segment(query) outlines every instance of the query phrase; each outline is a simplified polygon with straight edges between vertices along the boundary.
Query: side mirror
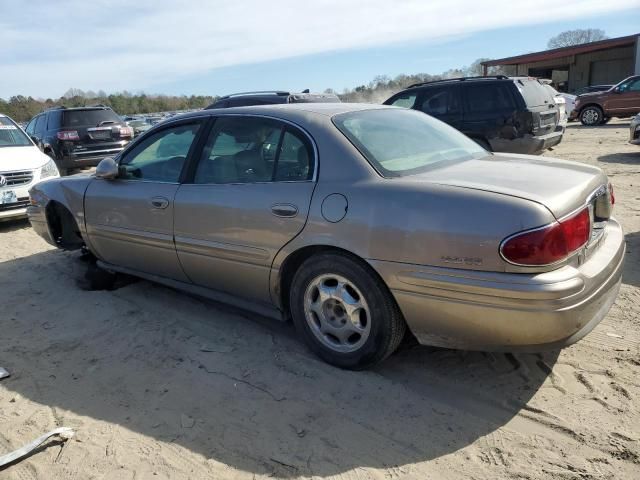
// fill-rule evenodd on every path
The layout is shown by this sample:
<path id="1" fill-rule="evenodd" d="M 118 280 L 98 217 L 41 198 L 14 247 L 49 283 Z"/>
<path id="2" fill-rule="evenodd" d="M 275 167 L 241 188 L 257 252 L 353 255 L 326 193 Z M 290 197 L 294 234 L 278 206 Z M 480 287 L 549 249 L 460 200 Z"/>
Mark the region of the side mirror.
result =
<path id="1" fill-rule="evenodd" d="M 621 87 L 617 86 L 619 87 L 615 87 L 613 90 L 614 93 L 619 93 L 617 94 L 621 93 L 622 89 L 621 91 Z"/>
<path id="2" fill-rule="evenodd" d="M 95 175 L 96 178 L 107 180 L 112 180 L 118 177 L 119 170 L 118 165 L 115 160 L 111 157 L 107 157 L 100 161 L 100 162 L 96 168 Z"/>

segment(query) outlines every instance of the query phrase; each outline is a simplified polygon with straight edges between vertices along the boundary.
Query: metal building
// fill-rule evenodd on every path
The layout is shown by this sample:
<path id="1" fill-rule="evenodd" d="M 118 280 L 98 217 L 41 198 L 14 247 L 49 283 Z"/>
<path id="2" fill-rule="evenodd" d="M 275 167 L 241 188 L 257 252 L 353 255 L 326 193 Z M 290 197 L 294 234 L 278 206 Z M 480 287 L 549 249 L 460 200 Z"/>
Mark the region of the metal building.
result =
<path id="1" fill-rule="evenodd" d="M 640 33 L 628 36 L 615 38 L 594 42 L 482 62 L 484 75 L 487 75 L 488 68 L 494 66 L 503 66 L 509 75 L 530 76 L 551 79 L 565 91 L 572 92 L 584 86 L 604 84 L 615 84 L 631 75 L 640 75 Z"/>

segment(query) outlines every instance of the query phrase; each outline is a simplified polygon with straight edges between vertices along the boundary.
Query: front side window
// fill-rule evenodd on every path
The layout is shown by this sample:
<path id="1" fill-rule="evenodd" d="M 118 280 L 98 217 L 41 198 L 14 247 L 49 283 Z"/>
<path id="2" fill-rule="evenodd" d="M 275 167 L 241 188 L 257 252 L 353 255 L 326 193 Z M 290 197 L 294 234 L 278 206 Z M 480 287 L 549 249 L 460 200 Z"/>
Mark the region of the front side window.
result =
<path id="1" fill-rule="evenodd" d="M 0 148 L 4 147 L 21 146 L 32 146 L 32 142 L 22 130 L 9 118 L 0 116 Z"/>
<path id="2" fill-rule="evenodd" d="M 417 93 L 415 92 L 407 92 L 400 95 L 392 101 L 391 105 L 399 107 L 408 108 L 413 108 L 415 104 Z"/>
<path id="3" fill-rule="evenodd" d="M 41 115 L 37 117 L 35 127 L 35 131 L 37 135 L 42 135 L 44 132 L 45 122 L 46 124 L 46 119 L 45 115 Z"/>
<path id="4" fill-rule="evenodd" d="M 37 119 L 37 117 L 31 120 L 26 127 L 25 130 L 29 135 L 33 135 L 35 132 L 35 126 Z"/>
<path id="5" fill-rule="evenodd" d="M 124 157 L 120 164 L 124 171 L 119 178 L 130 180 L 139 180 L 177 183 L 179 179 L 189 151 L 200 127 L 200 123 L 175 126 L 162 130 L 146 138 Z"/>
<path id="6" fill-rule="evenodd" d="M 486 156 L 487 152 L 463 134 L 442 122 L 414 110 L 388 109 L 375 109 L 339 114 L 333 117 L 334 124 L 354 145 L 381 175 L 388 177 L 404 176 L 424 172 L 443 163 L 463 161 Z"/>
<path id="7" fill-rule="evenodd" d="M 206 144 L 194 178 L 195 184 L 216 184 L 249 183 L 280 181 L 301 181 L 309 179 L 313 172 L 312 155 L 307 143 L 302 139 L 302 135 L 291 131 L 280 122 L 270 119 L 255 117 L 230 116 L 221 117 L 217 120 Z"/>
<path id="8" fill-rule="evenodd" d="M 636 92 L 640 91 L 640 78 L 636 79 L 634 79 L 620 85 L 619 90 L 621 92 Z"/>

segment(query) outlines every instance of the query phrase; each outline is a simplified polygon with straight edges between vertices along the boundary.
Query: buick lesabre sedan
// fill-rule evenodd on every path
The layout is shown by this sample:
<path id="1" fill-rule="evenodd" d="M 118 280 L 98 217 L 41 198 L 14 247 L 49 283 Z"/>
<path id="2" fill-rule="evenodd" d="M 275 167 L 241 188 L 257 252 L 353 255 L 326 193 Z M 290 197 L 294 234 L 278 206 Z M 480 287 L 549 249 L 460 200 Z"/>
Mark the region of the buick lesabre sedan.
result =
<path id="1" fill-rule="evenodd" d="M 310 348 L 325 361 L 343 368 L 365 368 L 392 354 L 408 329 L 422 344 L 462 349 L 539 351 L 571 344 L 590 332 L 611 308 L 619 288 L 625 246 L 621 227 L 611 214 L 614 197 L 606 176 L 598 168 L 565 161 L 520 155 L 491 154 L 448 125 L 419 112 L 393 107 L 350 104 L 300 104 L 207 110 L 167 120 L 141 136 L 116 158 L 103 160 L 93 176 L 75 176 L 49 181 L 31 189 L 30 220 L 35 230 L 50 243 L 64 249 L 87 248 L 104 270 L 130 274 L 293 322 Z"/>

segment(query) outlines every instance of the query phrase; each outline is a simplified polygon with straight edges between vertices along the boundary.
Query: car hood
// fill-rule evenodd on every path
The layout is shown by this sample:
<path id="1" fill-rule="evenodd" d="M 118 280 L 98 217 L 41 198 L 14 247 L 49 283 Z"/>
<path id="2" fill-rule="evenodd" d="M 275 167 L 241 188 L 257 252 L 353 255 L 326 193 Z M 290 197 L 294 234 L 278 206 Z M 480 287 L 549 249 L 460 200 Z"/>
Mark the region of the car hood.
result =
<path id="1" fill-rule="evenodd" d="M 420 180 L 443 185 L 481 190 L 530 200 L 546 206 L 556 218 L 560 218 L 585 204 L 588 198 L 596 189 L 607 184 L 607 176 L 598 168 L 579 163 L 544 157 L 510 154 L 494 154 L 478 159 L 470 160 L 444 166 L 416 176 Z"/>
<path id="2" fill-rule="evenodd" d="M 43 154 L 36 146 L 9 146 L 7 147 L 0 147 L 0 171 L 7 172 L 11 171 L 30 170 L 40 168 L 48 162 L 51 158 Z"/>
<path id="3" fill-rule="evenodd" d="M 575 98 L 579 98 L 581 101 L 585 99 L 593 99 L 607 93 L 606 89 L 605 91 L 588 92 L 581 94 Z"/>

